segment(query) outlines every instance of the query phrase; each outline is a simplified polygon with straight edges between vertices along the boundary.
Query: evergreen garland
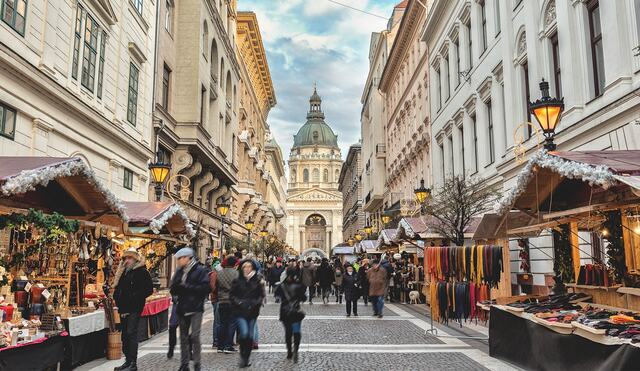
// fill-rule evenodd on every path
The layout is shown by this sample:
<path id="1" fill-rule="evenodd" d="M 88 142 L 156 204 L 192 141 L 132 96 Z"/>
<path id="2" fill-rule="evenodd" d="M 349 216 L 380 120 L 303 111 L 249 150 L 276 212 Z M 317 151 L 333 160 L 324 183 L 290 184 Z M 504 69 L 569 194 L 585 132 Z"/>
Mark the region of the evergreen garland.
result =
<path id="1" fill-rule="evenodd" d="M 42 212 L 34 209 L 29 209 L 27 214 L 15 213 L 7 215 L 0 215 L 0 230 L 9 227 L 20 227 L 27 224 L 31 224 L 36 228 L 46 230 L 49 234 L 54 233 L 59 234 L 59 232 L 66 233 L 74 233 L 78 231 L 80 227 L 80 223 L 76 220 L 67 220 L 60 214 L 55 212 L 50 215 L 46 215 Z"/>
<path id="2" fill-rule="evenodd" d="M 553 269 L 557 277 L 561 278 L 563 283 L 573 282 L 574 278 L 574 273 L 572 256 L 571 252 L 570 229 L 569 224 L 564 224 L 553 230 L 554 265 Z"/>
<path id="3" fill-rule="evenodd" d="M 609 243 L 606 249 L 606 254 L 608 258 L 609 265 L 613 268 L 615 281 L 621 283 L 627 272 L 623 239 L 623 233 L 621 213 L 620 210 L 606 212 L 604 226 L 608 232 L 606 236 L 603 236 Z"/>

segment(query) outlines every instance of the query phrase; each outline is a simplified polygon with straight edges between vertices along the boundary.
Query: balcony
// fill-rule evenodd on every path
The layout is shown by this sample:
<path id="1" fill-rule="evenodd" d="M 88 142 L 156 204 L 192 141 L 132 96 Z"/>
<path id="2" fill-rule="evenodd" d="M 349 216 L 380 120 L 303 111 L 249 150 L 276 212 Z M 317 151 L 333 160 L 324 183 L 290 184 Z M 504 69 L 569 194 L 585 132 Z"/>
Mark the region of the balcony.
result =
<path id="1" fill-rule="evenodd" d="M 380 159 L 384 159 L 386 156 L 386 145 L 384 144 L 376 144 L 375 154 L 376 152 L 376 158 Z"/>

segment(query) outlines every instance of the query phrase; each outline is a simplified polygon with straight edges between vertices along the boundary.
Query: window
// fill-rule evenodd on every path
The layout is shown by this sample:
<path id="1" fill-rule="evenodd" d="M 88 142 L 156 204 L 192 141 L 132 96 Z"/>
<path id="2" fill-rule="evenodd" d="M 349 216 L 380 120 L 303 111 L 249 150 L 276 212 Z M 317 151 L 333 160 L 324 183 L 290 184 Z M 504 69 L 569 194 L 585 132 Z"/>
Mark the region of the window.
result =
<path id="1" fill-rule="evenodd" d="M 441 89 L 440 72 L 439 67 L 435 67 L 434 70 L 434 76 L 435 74 L 434 83 L 434 87 L 436 94 L 435 102 L 436 104 L 436 110 L 440 110 L 442 103 L 442 94 Z"/>
<path id="2" fill-rule="evenodd" d="M 135 8 L 138 13 L 138 14 L 142 15 L 143 7 L 143 0 L 130 0 L 132 1 Z"/>
<path id="3" fill-rule="evenodd" d="M 456 89 L 460 84 L 460 74 L 461 70 L 460 59 L 459 38 L 453 41 L 453 43 L 456 55 L 456 71 L 457 75 L 456 78 Z"/>
<path id="4" fill-rule="evenodd" d="M 2 0 L 2 7 L 1 12 L 3 21 L 16 31 L 21 35 L 24 36 L 25 26 L 26 11 L 27 5 L 27 0 Z"/>
<path id="5" fill-rule="evenodd" d="M 124 168 L 123 185 L 124 188 L 131 190 L 133 189 L 133 171 L 127 168 Z"/>
<path id="6" fill-rule="evenodd" d="M 0 102 L 0 135 L 8 138 L 13 139 L 15 135 L 16 111 Z"/>
<path id="7" fill-rule="evenodd" d="M 291 182 L 293 183 L 297 182 L 297 173 L 295 169 L 292 169 L 291 172 Z"/>
<path id="8" fill-rule="evenodd" d="M 444 66 L 445 69 L 444 74 L 446 87 L 445 92 L 446 96 L 444 100 L 446 101 L 449 99 L 450 95 L 450 80 L 449 55 L 447 54 L 444 58 L 445 65 Z"/>
<path id="9" fill-rule="evenodd" d="M 439 144 L 439 148 L 441 156 L 442 161 L 441 162 L 442 177 L 444 178 L 446 176 L 445 169 L 445 155 L 444 146 L 443 144 Z"/>
<path id="10" fill-rule="evenodd" d="M 169 97 L 170 81 L 171 71 L 168 66 L 164 64 L 163 72 L 162 85 L 162 107 L 166 110 L 168 111 L 169 105 Z"/>
<path id="11" fill-rule="evenodd" d="M 166 0 L 166 6 L 165 23 L 165 27 L 166 31 L 170 34 L 172 34 L 173 27 L 174 7 L 172 0 Z"/>
<path id="12" fill-rule="evenodd" d="M 208 37 L 208 26 L 206 22 L 206 20 L 203 24 L 202 43 L 202 53 L 206 60 L 208 53 L 208 42 L 209 44 Z"/>
<path id="13" fill-rule="evenodd" d="M 306 183 L 310 182 L 309 181 L 309 173 L 308 169 L 304 169 L 303 172 L 303 181 Z"/>
<path id="14" fill-rule="evenodd" d="M 473 67 L 473 46 L 472 41 L 471 24 L 471 20 L 468 20 L 465 24 L 465 26 L 468 38 L 468 43 L 469 63 L 469 69 L 470 71 Z"/>
<path id="15" fill-rule="evenodd" d="M 551 46 L 552 50 L 554 83 L 555 83 L 555 89 L 556 97 L 561 99 L 562 95 L 561 76 L 560 58 L 558 38 L 558 34 L 554 33 L 550 38 Z"/>
<path id="16" fill-rule="evenodd" d="M 482 38 L 482 45 L 481 43 L 482 48 L 481 55 L 487 48 L 487 24 L 486 11 L 486 3 L 487 2 L 483 1 L 480 3 L 481 11 L 481 16 Z"/>
<path id="17" fill-rule="evenodd" d="M 529 109 L 530 95 L 529 73 L 528 66 L 528 62 L 525 62 L 522 66 L 524 87 L 525 111 L 524 119 L 528 122 L 531 122 L 531 114 Z M 527 125 L 527 138 L 531 137 L 533 128 L 531 125 Z"/>
<path id="18" fill-rule="evenodd" d="M 84 9 L 78 4 L 76 15 L 75 25 L 74 40 L 74 47 L 72 65 L 72 78 L 77 80 L 78 74 L 78 68 L 79 62 L 80 48 L 82 37 L 82 21 L 84 17 Z"/>
<path id="19" fill-rule="evenodd" d="M 495 23 L 496 37 L 501 31 L 501 26 L 500 7 L 499 0 L 494 0 L 495 21 Z"/>
<path id="20" fill-rule="evenodd" d="M 593 73 L 593 77 L 594 93 L 596 97 L 601 95 L 603 92 L 605 84 L 603 47 L 600 18 L 599 1 L 592 1 L 588 4 L 589 22 L 590 34 L 591 54 Z"/>
<path id="21" fill-rule="evenodd" d="M 449 148 L 450 150 L 448 154 L 450 163 L 451 165 L 451 174 L 454 175 L 456 174 L 455 169 L 454 153 L 453 146 L 453 140 L 452 136 L 449 136 L 447 139 L 449 144 Z"/>
<path id="22" fill-rule="evenodd" d="M 218 80 L 218 51 L 217 44 L 215 39 L 213 39 L 211 47 L 211 56 L 210 61 L 211 65 L 210 70 L 211 76 L 215 84 Z"/>
<path id="23" fill-rule="evenodd" d="M 462 175 L 464 176 L 466 171 L 465 154 L 465 149 L 464 132 L 464 128 L 462 124 L 459 128 L 460 138 L 461 149 L 462 161 Z"/>
<path id="24" fill-rule="evenodd" d="M 494 130 L 492 110 L 492 104 L 491 100 L 486 102 L 487 114 L 488 133 L 489 141 L 489 154 L 490 164 L 494 163 L 495 159 L 495 151 L 494 134 Z"/>
<path id="25" fill-rule="evenodd" d="M 138 79 L 139 71 L 137 67 L 132 63 L 130 63 L 130 70 L 128 90 L 127 120 L 130 123 L 135 126 L 136 125 L 137 111 L 138 89 Z"/>
<path id="26" fill-rule="evenodd" d="M 200 112 L 200 122 L 203 126 L 205 122 L 206 113 L 205 111 L 206 97 L 206 88 L 203 86 L 201 86 L 201 93 Z"/>
<path id="27" fill-rule="evenodd" d="M 635 15 L 636 25 L 636 31 L 638 39 L 640 39 L 640 0 L 634 0 Z"/>
<path id="28" fill-rule="evenodd" d="M 102 98 L 103 80 L 104 69 L 105 59 L 105 49 L 107 34 L 103 30 L 100 42 L 100 53 L 98 70 L 97 93 L 97 98 Z"/>
<path id="29" fill-rule="evenodd" d="M 472 125 L 473 129 L 473 135 L 474 163 L 475 167 L 474 168 L 474 172 L 478 172 L 478 140 L 477 131 L 476 118 L 475 114 L 471 116 Z"/>
<path id="30" fill-rule="evenodd" d="M 312 174 L 312 178 L 313 182 L 319 182 L 320 180 L 319 169 L 315 168 L 314 167 Z"/>
<path id="31" fill-rule="evenodd" d="M 83 86 L 93 93 L 94 90 L 95 75 L 96 65 L 96 60 L 98 43 L 99 27 L 91 16 L 87 15 L 85 20 L 84 37 L 84 44 L 82 68 L 81 82 Z"/>
<path id="32" fill-rule="evenodd" d="M 329 173 L 328 169 L 324 169 L 323 172 L 323 182 L 328 183 L 329 181 Z"/>

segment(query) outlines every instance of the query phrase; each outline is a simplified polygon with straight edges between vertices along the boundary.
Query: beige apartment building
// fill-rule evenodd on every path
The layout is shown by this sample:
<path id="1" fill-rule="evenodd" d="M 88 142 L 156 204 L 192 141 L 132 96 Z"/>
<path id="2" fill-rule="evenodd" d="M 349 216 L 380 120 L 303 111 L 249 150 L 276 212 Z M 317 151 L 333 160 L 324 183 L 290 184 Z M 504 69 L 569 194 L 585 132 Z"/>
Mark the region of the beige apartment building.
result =
<path id="1" fill-rule="evenodd" d="M 430 144 L 429 89 L 427 54 L 427 48 L 425 43 L 421 41 L 421 34 L 426 20 L 427 10 L 423 2 L 416 0 L 408 0 L 402 18 L 380 79 L 379 89 L 384 98 L 383 109 L 385 120 L 386 175 L 384 200 L 385 210 L 399 211 L 405 204 L 414 200 L 414 190 L 423 178 L 427 187 L 432 184 L 431 173 Z"/>
<path id="2" fill-rule="evenodd" d="M 362 209 L 362 169 L 361 158 L 362 148 L 360 142 L 350 146 L 345 162 L 343 163 L 339 178 L 339 190 L 343 196 L 343 205 L 342 212 L 343 216 L 342 227 L 342 233 L 345 239 L 352 238 L 365 226 L 365 215 Z"/>
<path id="3" fill-rule="evenodd" d="M 151 138 L 153 129 L 151 120 L 156 22 L 156 5 L 150 1 L 113 0 L 108 2 L 91 0 L 55 1 L 19 1 L 0 1 L 2 10 L 0 25 L 0 156 L 54 156 L 59 157 L 80 156 L 93 169 L 98 177 L 120 198 L 126 200 L 147 200 L 148 178 L 147 164 L 153 154 Z"/>
<path id="4" fill-rule="evenodd" d="M 281 148 L 272 135 L 268 135 L 272 138 L 265 143 L 266 159 L 266 167 L 269 178 L 266 199 L 267 204 L 274 218 L 272 222 L 268 227 L 269 231 L 277 236 L 279 240 L 286 241 L 287 229 L 286 223 L 287 209 L 286 201 L 287 195 L 287 183 L 285 169 L 285 164 Z"/>
<path id="5" fill-rule="evenodd" d="M 172 166 L 171 179 L 167 187 L 169 192 L 176 194 L 184 183 L 190 191 L 189 199 L 181 201 L 190 218 L 201 226 L 199 244 L 201 254 L 219 248 L 221 224 L 216 209 L 217 204 L 233 197 L 232 187 L 237 183 L 238 166 L 234 156 L 239 117 L 240 64 L 236 55 L 235 35 L 237 18 L 235 1 L 169 0 L 158 0 L 160 11 L 158 19 L 158 54 L 156 58 L 156 77 L 154 125 L 158 131 L 158 150 L 161 158 L 170 159 Z M 230 229 L 227 225 L 227 232 L 241 227 L 232 221 Z"/>

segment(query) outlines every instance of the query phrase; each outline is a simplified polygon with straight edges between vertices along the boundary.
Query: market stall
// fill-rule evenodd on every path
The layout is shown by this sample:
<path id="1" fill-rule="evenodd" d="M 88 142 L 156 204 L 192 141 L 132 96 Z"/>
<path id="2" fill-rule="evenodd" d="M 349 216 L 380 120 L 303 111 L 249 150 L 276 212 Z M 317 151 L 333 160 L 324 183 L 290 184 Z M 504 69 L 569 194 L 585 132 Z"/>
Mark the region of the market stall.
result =
<path id="1" fill-rule="evenodd" d="M 0 311 L 3 323 L 0 335 L 0 364 L 19 365 L 20 369 L 39 369 L 58 366 L 63 362 L 66 367 L 101 356 L 105 353 L 104 313 L 98 309 L 103 296 L 101 284 L 110 273 L 113 252 L 110 237 L 121 232 L 126 225 L 127 217 L 124 206 L 96 177 L 89 167 L 80 158 L 0 157 L 0 269 L 2 278 L 0 284 Z M 105 224 L 93 222 L 97 217 L 110 215 L 115 223 Z M 100 347 L 90 347 L 86 344 L 94 344 Z"/>
<path id="2" fill-rule="evenodd" d="M 543 369 L 636 369 L 640 359 L 640 273 L 640 158 L 640 151 L 589 151 L 553 152 L 541 151 L 534 154 L 517 177 L 515 186 L 495 206 L 496 214 L 502 215 L 507 232 L 511 237 L 550 229 L 553 238 L 554 294 L 548 298 L 526 299 L 491 307 L 490 350 L 492 356 L 504 359 L 526 368 Z M 513 209 L 532 216 L 537 222 L 518 226 L 509 225 L 508 213 Z M 591 236 L 591 251 L 585 251 L 584 234 Z M 516 349 L 513 344 L 524 344 L 528 352 L 522 352 L 522 345 Z M 543 354 L 543 357 L 531 357 L 526 354 Z"/>

